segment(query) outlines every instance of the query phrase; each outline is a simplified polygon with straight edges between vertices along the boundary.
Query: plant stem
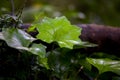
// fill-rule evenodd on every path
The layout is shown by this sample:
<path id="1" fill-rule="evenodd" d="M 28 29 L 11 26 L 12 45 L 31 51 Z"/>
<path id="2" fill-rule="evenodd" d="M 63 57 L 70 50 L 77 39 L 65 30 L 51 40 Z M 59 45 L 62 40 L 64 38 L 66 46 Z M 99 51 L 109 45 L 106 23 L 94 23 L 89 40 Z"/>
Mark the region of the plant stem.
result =
<path id="1" fill-rule="evenodd" d="M 14 0 L 10 0 L 12 8 L 12 15 L 14 15 L 15 6 L 14 5 Z"/>
<path id="2" fill-rule="evenodd" d="M 94 80 L 97 80 L 99 76 L 99 75 L 98 73 Z"/>

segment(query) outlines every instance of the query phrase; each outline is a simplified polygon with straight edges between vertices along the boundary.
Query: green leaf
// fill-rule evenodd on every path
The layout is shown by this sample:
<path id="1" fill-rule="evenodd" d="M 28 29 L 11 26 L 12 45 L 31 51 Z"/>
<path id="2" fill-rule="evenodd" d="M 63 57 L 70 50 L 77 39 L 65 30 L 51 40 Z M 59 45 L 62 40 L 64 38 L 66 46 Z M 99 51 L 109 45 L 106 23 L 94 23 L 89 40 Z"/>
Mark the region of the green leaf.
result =
<path id="1" fill-rule="evenodd" d="M 47 61 L 48 63 L 46 56 L 46 49 L 45 51 L 46 47 L 44 45 L 40 44 L 34 44 L 27 50 L 30 52 L 36 55 L 38 55 L 38 60 L 39 64 L 47 68 L 48 70 L 49 68 L 48 64 Z"/>
<path id="2" fill-rule="evenodd" d="M 56 17 L 55 19 L 47 18 L 47 17 L 43 19 L 41 23 L 33 24 L 34 27 L 35 25 L 39 33 L 37 36 L 37 38 L 42 40 L 48 43 L 51 43 L 55 41 L 56 42 L 58 42 L 59 46 L 62 47 L 66 47 L 72 49 L 75 44 L 79 44 L 81 43 L 81 39 L 80 41 L 79 37 L 81 33 L 81 28 L 78 27 L 74 25 L 71 25 L 69 21 L 68 21 L 66 17 L 62 16 L 64 17 Z"/>
<path id="3" fill-rule="evenodd" d="M 75 49 L 80 48 L 93 47 L 99 46 L 97 44 L 89 43 L 91 42 L 86 42 L 82 41 L 81 43 L 74 46 Z"/>
<path id="4" fill-rule="evenodd" d="M 49 67 L 47 63 L 47 60 L 45 54 L 46 56 L 46 49 L 45 51 L 46 47 L 44 45 L 40 44 L 36 44 L 34 43 L 30 48 L 29 45 L 35 40 L 37 40 L 25 32 L 19 29 L 13 28 L 7 28 L 3 30 L 0 34 L 0 39 L 5 41 L 7 44 L 9 46 L 16 49 L 20 50 L 24 50 L 29 52 L 33 54 L 38 56 L 38 60 L 40 64 L 41 65 L 42 65 L 48 69 L 49 69 Z"/>
<path id="5" fill-rule="evenodd" d="M 120 75 L 120 61 L 113 60 L 107 59 L 98 59 L 90 58 L 86 58 L 87 61 L 94 66 L 99 70 L 99 74 L 101 74 L 105 72 L 110 71 L 115 73 L 119 75 Z"/>
<path id="6" fill-rule="evenodd" d="M 90 71 L 92 68 L 91 64 L 90 63 L 85 60 L 87 59 L 80 59 L 79 61 L 81 65 L 85 68 Z"/>
<path id="7" fill-rule="evenodd" d="M 48 63 L 48 58 L 42 58 L 38 57 L 38 61 L 40 65 L 47 68 L 48 69 L 50 69 Z"/>
<path id="8" fill-rule="evenodd" d="M 45 58 L 46 53 L 46 49 L 45 51 L 46 47 L 44 45 L 40 44 L 33 44 L 29 49 L 29 51 L 36 55 L 40 56 L 41 58 Z"/>
<path id="9" fill-rule="evenodd" d="M 5 28 L 7 29 L 3 29 L 2 34 L 1 40 L 2 38 L 5 42 L 6 40 L 6 42 L 8 45 L 9 46 L 17 49 L 21 49 L 22 47 L 22 49 L 29 46 L 32 41 L 37 40 L 25 32 L 19 29 L 13 28 Z"/>

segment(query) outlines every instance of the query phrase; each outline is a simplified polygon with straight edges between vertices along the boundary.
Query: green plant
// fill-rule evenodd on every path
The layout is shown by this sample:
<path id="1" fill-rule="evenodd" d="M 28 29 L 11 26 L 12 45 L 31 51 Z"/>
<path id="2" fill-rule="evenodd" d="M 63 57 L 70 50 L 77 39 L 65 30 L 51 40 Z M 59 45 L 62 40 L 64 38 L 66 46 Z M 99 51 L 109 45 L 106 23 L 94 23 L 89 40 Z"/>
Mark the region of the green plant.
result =
<path id="1" fill-rule="evenodd" d="M 100 76 L 111 75 L 113 76 L 109 77 L 104 78 L 108 80 L 111 78 L 119 80 L 120 79 L 119 75 L 120 75 L 119 71 L 120 71 L 119 67 L 120 67 L 119 62 L 120 64 L 119 58 L 111 55 L 107 55 L 107 56 L 103 58 L 103 56 L 106 54 L 102 53 L 97 53 L 97 55 L 86 53 L 81 52 L 80 49 L 88 47 L 93 47 L 97 45 L 90 43 L 81 41 L 79 37 L 81 34 L 81 28 L 71 24 L 67 18 L 65 16 L 59 17 L 54 18 L 54 19 L 46 17 L 44 19 L 40 20 L 39 21 L 39 16 L 36 16 L 36 19 L 31 25 L 26 32 L 19 26 L 23 24 L 19 17 L 12 15 L 3 15 L 0 19 L 0 65 L 0 79 L 17 80 L 46 80 L 55 80 L 53 79 L 60 80 L 88 80 L 93 79 L 95 80 L 100 79 L 104 80 L 105 79 Z M 28 33 L 35 30 L 39 33 L 33 37 Z M 112 60 L 113 58 L 118 60 Z M 109 74 L 105 73 L 109 71 Z M 94 57 L 95 55 L 95 58 L 91 58 Z"/>

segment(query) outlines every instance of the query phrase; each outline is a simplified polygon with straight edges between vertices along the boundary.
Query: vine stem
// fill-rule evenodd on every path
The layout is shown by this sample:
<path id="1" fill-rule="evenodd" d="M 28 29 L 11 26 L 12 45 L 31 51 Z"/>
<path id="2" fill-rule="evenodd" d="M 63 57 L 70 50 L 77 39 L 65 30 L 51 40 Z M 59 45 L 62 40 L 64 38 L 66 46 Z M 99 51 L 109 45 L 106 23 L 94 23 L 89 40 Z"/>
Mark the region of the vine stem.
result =
<path id="1" fill-rule="evenodd" d="M 97 80 L 99 76 L 99 75 L 98 73 L 94 80 Z"/>
<path id="2" fill-rule="evenodd" d="M 12 15 L 14 15 L 15 6 L 14 5 L 14 0 L 10 0 L 12 8 Z"/>

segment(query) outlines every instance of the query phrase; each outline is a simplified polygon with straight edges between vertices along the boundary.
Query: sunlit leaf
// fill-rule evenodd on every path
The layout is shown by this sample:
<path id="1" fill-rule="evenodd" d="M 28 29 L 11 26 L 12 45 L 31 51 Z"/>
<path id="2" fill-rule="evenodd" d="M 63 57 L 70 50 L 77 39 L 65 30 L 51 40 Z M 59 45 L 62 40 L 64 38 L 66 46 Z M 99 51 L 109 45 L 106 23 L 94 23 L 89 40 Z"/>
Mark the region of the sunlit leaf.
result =
<path id="1" fill-rule="evenodd" d="M 96 67 L 99 71 L 99 74 L 101 74 L 105 72 L 110 71 L 118 74 L 119 76 L 120 74 L 120 61 L 118 61 L 107 59 L 98 59 L 90 58 L 85 59 L 91 64 Z"/>
<path id="2" fill-rule="evenodd" d="M 40 65 L 47 68 L 48 69 L 49 69 L 48 60 L 48 58 L 42 58 L 38 57 L 38 61 Z"/>
<path id="3" fill-rule="evenodd" d="M 70 23 L 67 19 L 66 17 L 56 17 L 55 19 L 47 18 L 47 17 L 43 19 L 41 23 L 39 23 L 33 24 L 34 27 L 35 25 L 39 33 L 37 36 L 37 38 L 42 40 L 48 43 L 54 42 L 54 41 L 58 42 L 58 43 L 60 47 L 64 47 L 71 48 L 72 49 L 75 44 L 80 44 L 81 42 L 79 38 L 79 37 L 81 33 L 81 28 L 78 27 L 70 24 Z"/>

